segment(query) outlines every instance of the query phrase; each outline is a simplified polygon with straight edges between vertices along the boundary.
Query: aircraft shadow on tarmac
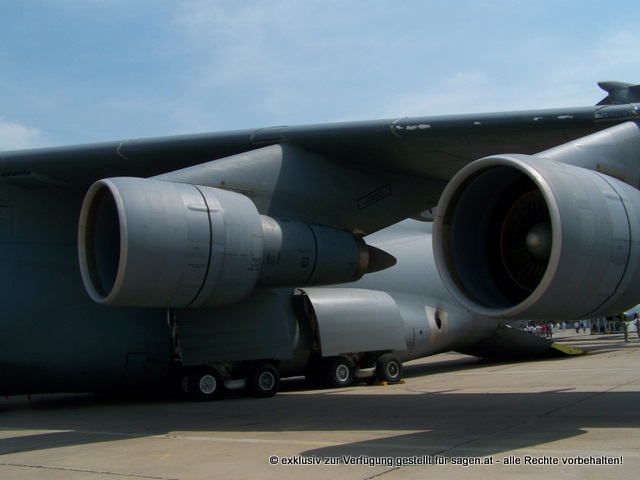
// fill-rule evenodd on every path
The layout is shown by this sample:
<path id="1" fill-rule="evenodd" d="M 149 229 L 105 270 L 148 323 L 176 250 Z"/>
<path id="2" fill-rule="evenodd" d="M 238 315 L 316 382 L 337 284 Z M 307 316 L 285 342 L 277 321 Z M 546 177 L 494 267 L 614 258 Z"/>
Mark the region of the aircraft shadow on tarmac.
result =
<path id="1" fill-rule="evenodd" d="M 305 456 L 331 457 L 355 455 L 445 455 L 455 449 L 456 455 L 487 456 L 580 436 L 594 428 L 640 428 L 640 393 L 631 391 L 576 391 L 571 388 L 571 376 L 567 375 L 567 388 L 557 388 L 531 393 L 468 393 L 462 389 L 428 390 L 403 386 L 376 387 L 354 386 L 344 390 L 322 390 L 309 392 L 303 380 L 297 379 L 284 382 L 283 392 L 270 399 L 255 399 L 240 395 L 214 402 L 200 403 L 186 402 L 169 397 L 159 399 L 146 396 L 110 397 L 91 395 L 64 395 L 38 396 L 30 402 L 11 400 L 0 406 L 0 455 L 153 436 L 171 437 L 177 432 L 218 437 L 225 433 L 271 433 L 270 438 L 276 439 L 284 432 L 308 432 L 311 440 L 316 432 L 370 432 L 373 439 L 351 443 L 330 442 L 300 453 Z M 462 359 L 435 365 L 408 366 L 407 378 L 430 373 L 484 368 L 484 362 Z M 384 394 L 377 394 L 374 388 L 386 388 Z M 394 388 L 403 388 L 402 393 L 392 393 Z"/>

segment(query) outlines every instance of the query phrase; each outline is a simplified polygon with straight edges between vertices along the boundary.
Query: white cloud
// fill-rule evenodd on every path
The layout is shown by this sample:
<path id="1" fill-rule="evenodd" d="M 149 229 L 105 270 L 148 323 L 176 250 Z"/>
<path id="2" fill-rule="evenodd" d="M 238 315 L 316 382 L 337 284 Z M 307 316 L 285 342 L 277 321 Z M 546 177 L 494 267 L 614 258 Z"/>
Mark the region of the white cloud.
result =
<path id="1" fill-rule="evenodd" d="M 39 147 L 46 143 L 42 136 L 42 132 L 36 128 L 15 123 L 0 118 L 0 150 L 9 150 L 31 148 Z"/>

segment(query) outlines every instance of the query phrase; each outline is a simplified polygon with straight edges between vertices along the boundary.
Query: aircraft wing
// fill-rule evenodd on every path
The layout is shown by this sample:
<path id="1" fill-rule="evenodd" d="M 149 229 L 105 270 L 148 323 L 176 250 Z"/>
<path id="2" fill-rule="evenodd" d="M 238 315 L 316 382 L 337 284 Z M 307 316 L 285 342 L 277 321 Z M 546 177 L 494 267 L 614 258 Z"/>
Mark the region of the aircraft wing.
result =
<path id="1" fill-rule="evenodd" d="M 479 158 L 496 153 L 511 152 L 532 154 L 583 136 L 621 121 L 638 118 L 636 108 L 629 105 L 603 105 L 594 107 L 399 119 L 271 128 L 109 142 L 98 144 L 6 152 L 0 153 L 0 182 L 25 186 L 66 186 L 85 190 L 96 180 L 116 176 L 151 177 L 238 155 L 244 155 L 219 166 L 209 179 L 202 179 L 202 170 L 172 177 L 178 181 L 204 183 L 239 192 L 253 198 L 261 213 L 305 221 L 358 232 L 368 233 L 434 207 L 446 183 L 465 165 Z M 247 160 L 247 153 L 272 145 L 294 146 L 297 151 L 286 153 L 291 158 L 265 160 L 263 156 L 255 155 Z M 267 177 L 271 183 L 266 192 L 255 192 L 254 172 Z M 270 161 L 278 165 L 264 166 Z"/>
<path id="2" fill-rule="evenodd" d="M 95 144 L 0 152 L 0 178 L 19 177 L 30 173 L 71 185 L 85 185 L 101 178 L 117 175 L 151 176 L 279 143 L 290 143 L 332 158 L 387 170 L 445 180 L 450 179 L 461 166 L 481 157 L 499 152 L 536 153 L 604 128 L 609 123 L 638 118 L 638 112 L 631 105 L 606 105 L 593 107 L 413 118 L 403 118 L 373 121 L 274 127 L 227 132 L 195 134 L 145 139 L 132 139 Z"/>

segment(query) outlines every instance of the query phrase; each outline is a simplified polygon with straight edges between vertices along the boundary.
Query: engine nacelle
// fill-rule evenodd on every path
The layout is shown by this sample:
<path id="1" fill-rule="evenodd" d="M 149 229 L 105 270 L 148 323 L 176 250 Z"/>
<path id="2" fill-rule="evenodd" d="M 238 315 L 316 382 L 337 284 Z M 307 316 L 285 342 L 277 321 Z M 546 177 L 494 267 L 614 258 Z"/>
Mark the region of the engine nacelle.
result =
<path id="1" fill-rule="evenodd" d="M 190 307 L 213 306 L 234 303 L 246 297 L 258 285 L 314 285 L 355 281 L 368 270 L 371 250 L 362 239 L 344 231 L 296 222 L 284 222 L 260 215 L 251 201 L 243 195 L 215 188 L 147 179 L 122 177 L 99 180 L 89 189 L 81 210 L 78 238 L 80 268 L 85 288 L 93 300 L 104 305 L 154 307 Z"/>
<path id="2" fill-rule="evenodd" d="M 605 175 L 578 167 L 525 155 L 505 155 L 481 159 L 462 169 L 450 182 L 442 195 L 433 230 L 435 260 L 442 279 L 454 297 L 469 310 L 487 316 L 514 319 L 566 319 L 589 318 L 621 312 L 640 302 L 640 192 L 628 185 Z"/>

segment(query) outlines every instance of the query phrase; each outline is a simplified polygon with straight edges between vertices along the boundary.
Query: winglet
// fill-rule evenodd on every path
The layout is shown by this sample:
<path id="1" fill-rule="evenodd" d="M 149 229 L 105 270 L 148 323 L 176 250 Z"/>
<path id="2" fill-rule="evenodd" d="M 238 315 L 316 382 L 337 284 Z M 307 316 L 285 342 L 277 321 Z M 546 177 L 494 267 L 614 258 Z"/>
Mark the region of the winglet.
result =
<path id="1" fill-rule="evenodd" d="M 636 85 L 624 82 L 612 81 L 604 81 L 598 82 L 598 86 L 608 93 L 607 97 L 601 100 L 597 105 L 615 105 L 640 102 L 640 85 L 636 84 Z"/>

